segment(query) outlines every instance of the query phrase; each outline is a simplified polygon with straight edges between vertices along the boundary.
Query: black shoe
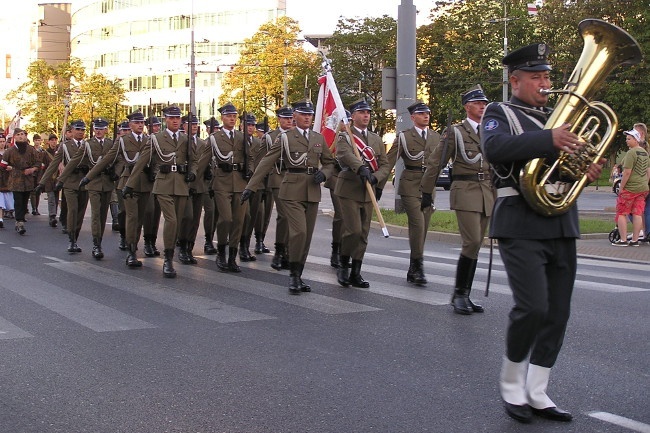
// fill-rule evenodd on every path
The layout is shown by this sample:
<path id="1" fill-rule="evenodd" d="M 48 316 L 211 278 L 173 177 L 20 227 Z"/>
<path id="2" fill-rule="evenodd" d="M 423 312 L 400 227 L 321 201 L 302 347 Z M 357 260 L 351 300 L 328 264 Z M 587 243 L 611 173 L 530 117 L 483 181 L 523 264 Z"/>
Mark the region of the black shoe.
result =
<path id="1" fill-rule="evenodd" d="M 4 224 L 2 220 L 0 220 L 0 228 L 4 228 Z"/>
<path id="2" fill-rule="evenodd" d="M 555 421 L 568 422 L 572 421 L 572 414 L 556 407 L 551 407 L 543 409 L 537 409 L 531 407 L 533 413 L 538 416 Z"/>
<path id="3" fill-rule="evenodd" d="M 39 211 L 35 209 L 33 210 L 32 210 L 31 214 L 37 216 L 35 215 L 40 215 Z"/>
<path id="4" fill-rule="evenodd" d="M 57 221 L 55 216 L 50 216 L 49 225 L 54 228 L 57 227 Z"/>
<path id="5" fill-rule="evenodd" d="M 120 239 L 119 246 L 118 248 L 123 251 L 129 250 L 128 249 L 128 245 L 127 245 L 125 237 L 121 236 Z"/>
<path id="6" fill-rule="evenodd" d="M 530 406 L 526 404 L 524 405 L 516 405 L 504 402 L 505 409 L 507 414 L 512 418 L 522 423 L 532 423 L 532 411 Z"/>
<path id="7" fill-rule="evenodd" d="M 478 313 L 482 313 L 484 312 L 484 308 L 481 305 L 477 304 L 476 304 L 468 298 L 468 303 L 471 308 L 473 312 Z"/>
<path id="8" fill-rule="evenodd" d="M 104 256 L 104 254 L 101 248 L 102 247 L 98 245 L 94 245 L 92 251 L 92 257 L 98 260 L 102 259 Z"/>
<path id="9" fill-rule="evenodd" d="M 206 242 L 204 246 L 204 253 L 208 255 L 212 255 L 217 254 L 217 250 L 214 246 L 212 241 L 206 241 Z"/>
<path id="10" fill-rule="evenodd" d="M 67 250 L 70 253 L 74 253 L 81 252 L 81 248 L 78 247 L 76 243 L 77 242 L 70 242 L 69 246 Z"/>
<path id="11" fill-rule="evenodd" d="M 64 224 L 62 227 L 62 234 L 68 234 L 68 231 L 66 226 Z"/>

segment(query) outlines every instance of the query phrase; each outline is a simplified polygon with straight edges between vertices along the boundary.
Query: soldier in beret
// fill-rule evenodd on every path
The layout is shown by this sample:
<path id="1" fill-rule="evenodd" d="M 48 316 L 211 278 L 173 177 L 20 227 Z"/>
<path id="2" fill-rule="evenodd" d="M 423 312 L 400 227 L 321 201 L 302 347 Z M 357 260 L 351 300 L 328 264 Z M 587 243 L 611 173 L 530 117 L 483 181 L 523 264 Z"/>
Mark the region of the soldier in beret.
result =
<path id="1" fill-rule="evenodd" d="M 548 61 L 549 48 L 546 44 L 537 43 L 513 51 L 504 58 L 503 63 L 508 67 L 512 96 L 509 102 L 488 104 L 480 126 L 483 153 L 491 164 L 493 172 L 492 180 L 498 190 L 489 232 L 490 237 L 498 239 L 498 245 L 515 303 L 510 313 L 506 339 L 506 353 L 503 360 L 499 385 L 506 411 L 509 416 L 523 423 L 531 422 L 533 414 L 558 421 L 571 421 L 572 415 L 556 406 L 546 393 L 551 369 L 554 365 L 562 345 L 570 312 L 570 304 L 577 269 L 576 240 L 579 236 L 578 211 L 575 205 L 565 213 L 557 216 L 545 216 L 534 211 L 520 193 L 519 174 L 528 161 L 535 158 L 547 158 L 550 165 L 562 151 L 572 154 L 578 150 L 580 138 L 570 131 L 571 125 L 566 124 L 550 129 L 544 128 L 552 110 L 546 107 L 549 97 L 544 91 L 551 88 L 550 73 L 551 67 Z M 601 171 L 600 165 L 592 164 L 587 174 L 589 181 L 597 180 Z M 559 183 L 560 179 L 549 179 Z"/>
<path id="2" fill-rule="evenodd" d="M 311 287 L 303 282 L 301 278 L 311 242 L 321 195 L 320 185 L 333 171 L 333 159 L 323 136 L 310 129 L 313 121 L 314 107 L 310 100 L 297 102 L 293 104 L 296 127 L 281 134 L 279 140 L 275 140 L 271 149 L 262 160 L 241 196 L 242 204 L 250 199 L 252 195 L 263 187 L 264 179 L 277 161 L 281 158 L 286 162 L 287 172 L 280 188 L 279 196 L 287 219 L 289 231 L 288 241 L 290 276 L 289 293 L 294 295 L 311 291 Z"/>
<path id="3" fill-rule="evenodd" d="M 488 101 L 481 87 L 477 85 L 465 92 L 461 98 L 467 117 L 462 123 L 453 125 L 444 142 L 430 155 L 426 171 L 421 181 L 422 199 L 422 207 L 429 207 L 433 202 L 436 180 L 446 161 L 441 161 L 443 153 L 454 162 L 450 198 L 451 209 L 455 210 L 462 242 L 462 247 L 457 266 L 455 287 L 451 302 L 455 313 L 466 315 L 483 312 L 483 307 L 475 303 L 469 298 L 478 260 L 478 254 L 487 229 L 495 198 L 495 193 L 490 180 L 489 166 L 481 151 L 478 127 Z"/>
<path id="4" fill-rule="evenodd" d="M 423 268 L 424 246 L 432 214 L 435 209 L 431 206 L 422 208 L 421 203 L 422 192 L 420 186 L 429 156 L 440 142 L 440 135 L 429 128 L 430 116 L 430 108 L 420 100 L 407 107 L 414 126 L 408 130 L 399 132 L 388 154 L 391 169 L 400 157 L 404 163 L 404 169 L 401 174 L 397 192 L 400 196 L 408 219 L 410 254 L 410 264 L 407 274 L 407 282 L 417 285 L 423 285 L 427 283 Z"/>

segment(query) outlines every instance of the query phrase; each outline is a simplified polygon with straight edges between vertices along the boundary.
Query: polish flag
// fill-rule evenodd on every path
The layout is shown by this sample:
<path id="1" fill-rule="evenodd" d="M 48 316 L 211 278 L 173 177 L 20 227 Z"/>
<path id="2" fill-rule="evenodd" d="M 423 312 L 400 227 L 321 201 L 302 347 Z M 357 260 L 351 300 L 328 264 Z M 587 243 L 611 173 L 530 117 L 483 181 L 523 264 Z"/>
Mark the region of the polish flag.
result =
<path id="1" fill-rule="evenodd" d="M 538 9 L 536 4 L 530 3 L 528 4 L 527 5 L 528 15 L 537 15 L 538 13 Z"/>
<path id="2" fill-rule="evenodd" d="M 14 131 L 15 129 L 20 127 L 21 114 L 21 110 L 19 110 L 6 128 L 4 132 L 5 137 L 7 138 L 7 142 L 13 142 L 13 137 Z"/>
<path id="3" fill-rule="evenodd" d="M 314 131 L 321 133 L 324 137 L 332 153 L 335 153 L 335 139 L 339 124 L 342 120 L 346 125 L 348 122 L 345 110 L 331 72 L 327 71 L 325 75 L 319 77 L 319 91 L 314 122 Z"/>

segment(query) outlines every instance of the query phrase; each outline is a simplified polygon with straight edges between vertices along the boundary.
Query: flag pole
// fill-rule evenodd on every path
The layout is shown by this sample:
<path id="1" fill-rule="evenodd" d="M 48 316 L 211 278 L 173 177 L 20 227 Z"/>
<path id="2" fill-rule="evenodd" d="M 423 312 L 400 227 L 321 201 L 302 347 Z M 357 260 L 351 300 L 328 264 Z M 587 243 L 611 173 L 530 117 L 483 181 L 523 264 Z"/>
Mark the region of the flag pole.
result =
<path id="1" fill-rule="evenodd" d="M 389 233 L 377 202 L 374 189 L 370 183 L 364 180 L 367 191 L 369 195 L 384 237 L 389 238 Z M 355 155 L 360 160 L 362 160 L 361 156 L 354 142 L 354 138 L 346 116 L 342 120 L 344 125 L 345 131 L 348 135 L 349 141 Z M 325 73 L 331 74 L 331 61 L 326 57 L 324 53 L 320 52 L 324 60 L 322 64 Z M 334 97 L 339 99 L 336 105 L 342 107 L 342 103 L 340 100 L 340 96 L 337 91 Z M 337 132 L 340 128 L 337 125 Z"/>

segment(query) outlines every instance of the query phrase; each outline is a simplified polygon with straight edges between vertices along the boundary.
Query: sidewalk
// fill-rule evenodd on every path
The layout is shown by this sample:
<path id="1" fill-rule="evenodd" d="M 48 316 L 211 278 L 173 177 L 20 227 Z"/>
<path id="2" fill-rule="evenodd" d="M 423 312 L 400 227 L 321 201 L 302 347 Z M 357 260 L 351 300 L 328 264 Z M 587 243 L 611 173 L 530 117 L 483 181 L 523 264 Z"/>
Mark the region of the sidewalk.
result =
<path id="1" fill-rule="evenodd" d="M 606 260 L 645 263 L 650 264 L 650 244 L 643 243 L 638 247 L 616 247 L 610 244 L 608 237 L 609 233 L 583 235 L 577 242 L 577 248 L 578 256 L 584 258 L 595 258 Z M 460 235 L 456 234 L 436 232 L 429 232 L 426 240 L 461 245 Z M 323 188 L 320 208 L 323 213 L 333 215 L 329 190 Z M 385 204 L 394 204 L 394 189 L 391 184 L 387 184 L 381 198 L 380 207 L 386 207 Z M 389 235 L 405 237 L 409 235 L 406 227 L 388 226 Z M 606 194 L 604 209 L 597 211 L 591 210 L 584 213 L 597 212 L 605 214 L 611 214 L 613 221 L 614 209 L 607 206 L 613 200 Z M 373 220 L 371 227 L 380 231 L 379 224 Z M 436 202 L 436 205 L 440 204 L 440 209 L 448 208 L 448 203 L 442 203 Z M 609 194 L 607 187 L 600 186 L 601 191 Z M 490 239 L 485 239 L 485 245 L 489 245 Z M 596 188 L 592 186 L 586 189 L 593 190 Z"/>

